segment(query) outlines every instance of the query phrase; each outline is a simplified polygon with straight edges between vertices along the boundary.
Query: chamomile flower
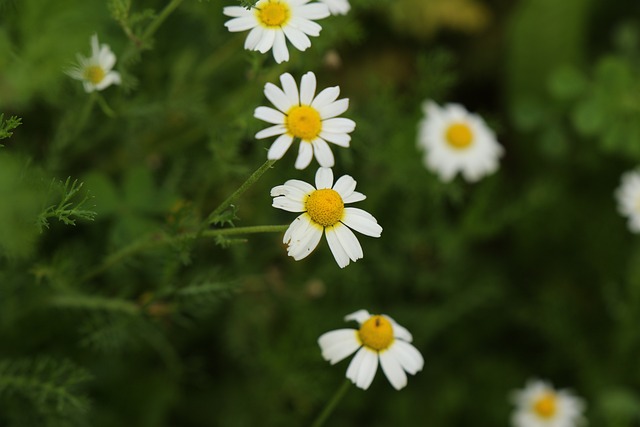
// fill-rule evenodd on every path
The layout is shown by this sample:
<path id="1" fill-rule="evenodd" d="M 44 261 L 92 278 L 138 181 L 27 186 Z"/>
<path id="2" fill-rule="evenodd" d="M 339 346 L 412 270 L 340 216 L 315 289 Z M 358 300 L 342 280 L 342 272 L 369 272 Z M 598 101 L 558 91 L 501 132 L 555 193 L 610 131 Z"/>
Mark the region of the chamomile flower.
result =
<path id="1" fill-rule="evenodd" d="M 380 237 L 382 228 L 372 215 L 361 209 L 345 206 L 345 204 L 361 201 L 367 197 L 355 191 L 356 181 L 348 175 L 341 176 L 334 184 L 332 170 L 328 168 L 319 168 L 315 177 L 315 187 L 301 180 L 289 180 L 282 185 L 274 187 L 271 191 L 271 196 L 274 197 L 272 206 L 291 212 L 303 212 L 293 222 L 284 234 L 283 243 L 288 244 L 288 255 L 297 260 L 303 259 L 313 251 L 324 234 L 338 266 L 343 268 L 351 262 L 363 258 L 363 250 L 352 229 L 371 237 Z"/>
<path id="2" fill-rule="evenodd" d="M 503 148 L 497 141 L 493 132 L 479 115 L 470 113 L 462 106 L 458 104 L 448 104 L 442 107 L 429 100 L 423 106 L 423 110 L 426 116 L 419 124 L 418 145 L 424 152 L 424 162 L 426 167 L 439 175 L 441 180 L 446 182 L 452 180 L 459 171 L 468 182 L 475 182 L 484 176 L 497 171 L 499 158 L 503 153 Z"/>
<path id="3" fill-rule="evenodd" d="M 618 209 L 620 213 L 628 218 L 628 228 L 634 233 L 640 233 L 640 170 L 626 172 L 622 177 L 621 184 L 615 193 L 618 203 Z"/>
<path id="4" fill-rule="evenodd" d="M 332 15 L 346 15 L 349 11 L 351 7 L 348 0 L 318 0 L 318 1 L 327 5 Z"/>
<path id="5" fill-rule="evenodd" d="M 512 416 L 512 426 L 517 427 L 574 427 L 581 424 L 584 420 L 582 414 L 585 406 L 582 400 L 566 390 L 557 390 L 549 383 L 539 380 L 530 380 L 524 389 L 513 392 L 512 400 L 516 406 Z"/>
<path id="6" fill-rule="evenodd" d="M 396 323 L 393 319 L 386 315 L 371 315 L 367 310 L 360 310 L 345 317 L 345 321 L 357 321 L 360 325 L 360 329 L 341 329 L 328 332 L 322 335 L 318 340 L 322 353 L 323 358 L 333 365 L 357 351 L 347 369 L 346 375 L 357 387 L 366 390 L 372 382 L 379 364 L 392 386 L 398 391 L 407 385 L 407 379 L 406 372 L 413 375 L 422 370 L 424 363 L 422 355 L 411 343 L 412 337 L 408 330 Z"/>
<path id="7" fill-rule="evenodd" d="M 319 36 L 322 27 L 314 21 L 330 16 L 329 8 L 324 4 L 318 3 L 307 3 L 311 0 L 259 0 L 252 9 L 247 9 L 241 6 L 229 6 L 222 9 L 225 15 L 234 18 L 224 23 L 230 32 L 250 31 L 245 41 L 244 48 L 248 50 L 258 51 L 262 53 L 272 50 L 275 61 L 279 63 L 290 60 L 286 40 L 299 50 L 304 51 L 312 45 L 308 36 Z"/>
<path id="8" fill-rule="evenodd" d="M 112 70 L 116 62 L 116 57 L 107 44 L 99 44 L 98 37 L 94 34 L 91 39 L 92 54 L 88 59 L 77 53 L 78 66 L 73 68 L 66 73 L 74 79 L 82 80 L 85 91 L 88 93 L 95 91 L 100 91 L 113 84 L 121 84 L 121 78 L 119 73 Z"/>
<path id="9" fill-rule="evenodd" d="M 326 88 L 315 96 L 316 86 L 316 78 L 314 72 L 308 72 L 302 76 L 299 90 L 293 77 L 288 72 L 280 76 L 282 89 L 271 83 L 266 83 L 264 91 L 265 95 L 277 109 L 262 106 L 255 109 L 254 117 L 274 125 L 256 133 L 255 138 L 260 139 L 279 135 L 269 149 L 267 157 L 273 160 L 282 158 L 295 139 L 299 139 L 300 143 L 295 168 L 304 169 L 309 165 L 314 155 L 321 167 L 333 167 L 335 158 L 327 142 L 348 148 L 351 138 L 349 133 L 353 131 L 356 125 L 354 121 L 346 118 L 336 117 L 348 110 L 349 100 L 345 98 L 337 100 L 340 90 L 338 86 Z"/>

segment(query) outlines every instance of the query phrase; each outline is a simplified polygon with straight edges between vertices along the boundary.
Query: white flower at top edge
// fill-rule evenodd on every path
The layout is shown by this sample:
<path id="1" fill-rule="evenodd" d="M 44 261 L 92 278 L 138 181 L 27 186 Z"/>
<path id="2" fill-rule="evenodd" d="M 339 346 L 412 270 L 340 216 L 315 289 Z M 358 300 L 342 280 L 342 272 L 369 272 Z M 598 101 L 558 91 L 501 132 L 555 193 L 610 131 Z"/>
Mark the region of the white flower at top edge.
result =
<path id="1" fill-rule="evenodd" d="M 356 181 L 348 175 L 341 176 L 334 184 L 332 170 L 328 168 L 319 168 L 315 177 L 315 187 L 303 181 L 289 180 L 271 190 L 271 196 L 274 197 L 272 206 L 291 212 L 303 212 L 293 222 L 284 234 L 283 243 L 288 244 L 288 255 L 297 260 L 307 257 L 316 247 L 324 234 L 335 259 L 341 268 L 363 257 L 363 250 L 352 229 L 371 237 L 380 237 L 382 228 L 371 214 L 361 209 L 345 206 L 345 204 L 361 201 L 367 197 L 355 191 Z"/>
<path id="2" fill-rule="evenodd" d="M 308 36 L 318 37 L 322 27 L 314 21 L 330 16 L 329 8 L 324 4 L 318 3 L 306 4 L 311 0 L 259 0 L 252 9 L 247 9 L 241 6 L 228 6 L 223 9 L 224 15 L 234 18 L 224 24 L 232 32 L 250 31 L 245 41 L 244 48 L 248 50 L 258 51 L 264 53 L 272 49 L 275 62 L 280 63 L 289 60 L 289 53 L 286 42 L 287 39 L 297 50 L 304 51 L 312 45 Z"/>
<path id="3" fill-rule="evenodd" d="M 98 37 L 94 34 L 91 39 L 92 52 L 90 57 L 86 58 L 77 53 L 78 66 L 73 68 L 66 73 L 74 79 L 82 80 L 85 91 L 88 93 L 95 91 L 100 91 L 113 84 L 121 84 L 121 79 L 120 74 L 112 70 L 116 62 L 116 57 L 107 44 L 99 44 Z"/>
<path id="4" fill-rule="evenodd" d="M 360 325 L 360 329 L 341 329 L 328 332 L 322 335 L 318 340 L 322 353 L 322 357 L 333 365 L 357 351 L 347 369 L 346 375 L 357 387 L 366 390 L 372 382 L 379 364 L 392 386 L 398 391 L 407 385 L 407 379 L 406 372 L 413 375 L 422 370 L 424 363 L 422 355 L 412 344 L 412 335 L 404 328 L 387 315 L 372 315 L 365 310 L 360 310 L 345 317 L 345 321 L 357 321 Z"/>
<path id="5" fill-rule="evenodd" d="M 332 15 L 346 15 L 349 11 L 351 7 L 348 0 L 318 0 L 318 1 L 327 5 Z"/>
<path id="6" fill-rule="evenodd" d="M 584 422 L 583 413 L 585 406 L 582 400 L 566 390 L 557 390 L 547 382 L 539 380 L 530 380 L 524 389 L 515 391 L 512 396 L 513 402 L 516 406 L 512 416 L 512 427 L 575 427 Z"/>
<path id="7" fill-rule="evenodd" d="M 498 168 L 499 157 L 503 155 L 504 149 L 497 141 L 495 135 L 480 116 L 468 112 L 463 106 L 456 104 L 447 104 L 442 107 L 431 101 L 423 103 L 423 110 L 426 116 L 420 123 L 418 135 L 418 147 L 424 151 L 424 162 L 426 167 L 439 175 L 440 179 L 446 182 L 452 180 L 459 171 L 468 182 L 475 182 L 484 176 L 495 172 Z"/>
<path id="8" fill-rule="evenodd" d="M 628 218 L 628 228 L 634 233 L 640 233 L 640 170 L 626 172 L 622 177 L 620 185 L 616 191 L 615 195 L 618 202 L 618 209 L 620 213 Z"/>
<path id="9" fill-rule="evenodd" d="M 308 72 L 302 76 L 299 90 L 293 77 L 287 72 L 280 76 L 282 89 L 271 83 L 266 83 L 264 91 L 265 95 L 277 109 L 262 106 L 255 109 L 254 117 L 274 125 L 256 133 L 255 138 L 260 139 L 279 135 L 269 149 L 267 156 L 271 160 L 281 159 L 296 138 L 300 143 L 295 168 L 304 169 L 309 165 L 314 155 L 321 167 L 333 167 L 334 157 L 328 142 L 344 147 L 349 147 L 351 138 L 349 134 L 357 126 L 353 120 L 337 117 L 348 109 L 349 103 L 348 98 L 338 99 L 340 91 L 338 86 L 326 88 L 316 95 L 316 78 L 314 72 Z"/>

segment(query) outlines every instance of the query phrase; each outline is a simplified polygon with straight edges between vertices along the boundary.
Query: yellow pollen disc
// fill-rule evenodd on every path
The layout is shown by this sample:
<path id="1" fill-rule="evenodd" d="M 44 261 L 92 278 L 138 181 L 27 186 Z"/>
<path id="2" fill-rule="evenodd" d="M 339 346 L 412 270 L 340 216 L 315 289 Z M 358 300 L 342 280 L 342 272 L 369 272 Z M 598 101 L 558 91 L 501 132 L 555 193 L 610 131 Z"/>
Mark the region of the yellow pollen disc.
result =
<path id="1" fill-rule="evenodd" d="M 287 23 L 291 15 L 289 6 L 285 3 L 281 3 L 277 1 L 270 0 L 269 2 L 256 9 L 257 17 L 262 24 L 267 27 L 280 27 Z"/>
<path id="2" fill-rule="evenodd" d="M 461 123 L 455 123 L 450 125 L 446 132 L 446 140 L 449 145 L 456 149 L 463 149 L 468 148 L 472 144 L 473 140 L 473 134 L 471 130 L 467 124 Z"/>
<path id="3" fill-rule="evenodd" d="M 533 406 L 533 410 L 539 417 L 547 419 L 552 418 L 556 414 L 557 410 L 557 401 L 556 397 L 554 393 L 546 393 L 536 401 Z"/>
<path id="4" fill-rule="evenodd" d="M 308 141 L 312 141 L 318 136 L 322 129 L 322 122 L 319 112 L 313 107 L 302 105 L 304 106 L 295 106 L 288 111 L 285 121 L 285 124 L 290 134 L 303 140 Z"/>
<path id="5" fill-rule="evenodd" d="M 96 65 L 92 65 L 85 68 L 84 75 L 85 79 L 95 85 L 99 84 L 103 80 L 106 75 L 104 71 L 101 67 Z"/>
<path id="6" fill-rule="evenodd" d="M 358 332 L 361 341 L 363 345 L 377 351 L 385 350 L 391 345 L 394 339 L 393 328 L 389 320 L 381 315 L 374 315 L 362 324 Z"/>
<path id="7" fill-rule="evenodd" d="M 334 225 L 342 219 L 344 211 L 344 204 L 340 195 L 334 189 L 321 189 L 315 191 L 309 195 L 306 201 L 306 208 L 307 212 L 313 221 L 325 227 Z"/>

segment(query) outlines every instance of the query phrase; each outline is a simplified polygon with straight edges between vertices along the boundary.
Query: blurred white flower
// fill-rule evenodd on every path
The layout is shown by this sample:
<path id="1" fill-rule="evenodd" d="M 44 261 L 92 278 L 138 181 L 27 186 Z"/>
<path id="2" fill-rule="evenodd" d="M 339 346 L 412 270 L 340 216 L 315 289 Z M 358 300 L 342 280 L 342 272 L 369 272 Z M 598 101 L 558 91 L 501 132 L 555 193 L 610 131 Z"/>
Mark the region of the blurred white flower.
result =
<path id="1" fill-rule="evenodd" d="M 621 214 L 628 217 L 628 228 L 634 233 L 640 233 L 640 170 L 626 172 L 622 177 L 620 185 L 616 191 L 615 195 L 618 202 L 618 209 Z"/>
<path id="2" fill-rule="evenodd" d="M 324 233 L 335 260 L 342 269 L 351 262 L 363 258 L 362 248 L 352 229 L 371 237 L 380 237 L 382 228 L 371 214 L 361 209 L 343 206 L 346 204 L 360 201 L 366 198 L 363 194 L 355 191 L 356 181 L 348 175 L 341 176 L 333 185 L 333 171 L 328 168 L 319 168 L 315 177 L 316 187 L 303 181 L 289 179 L 285 184 L 274 187 L 271 191 L 271 196 L 274 197 L 272 206 L 291 212 L 303 212 L 293 222 L 284 234 L 283 242 L 288 245 L 288 255 L 297 260 L 301 260 L 310 254 L 316 247 Z"/>
<path id="3" fill-rule="evenodd" d="M 349 11 L 351 7 L 348 0 L 318 0 L 318 1 L 327 5 L 332 15 L 346 15 Z"/>
<path id="4" fill-rule="evenodd" d="M 324 359 L 329 361 L 332 365 L 344 359 L 357 351 L 347 370 L 346 375 L 356 386 L 365 390 L 370 386 L 376 373 L 379 361 L 383 371 L 391 384 L 398 391 L 407 385 L 407 378 L 405 372 L 413 375 L 422 370 L 424 363 L 422 355 L 411 343 L 412 335 L 404 328 L 387 315 L 371 315 L 365 310 L 360 310 L 345 317 L 345 321 L 356 320 L 360 325 L 360 329 L 341 329 L 328 332 L 322 335 L 318 340 Z"/>
<path id="5" fill-rule="evenodd" d="M 238 32 L 250 30 L 244 45 L 245 49 L 265 53 L 272 49 L 275 62 L 280 63 L 289 60 L 289 53 L 285 39 L 302 52 L 311 46 L 311 42 L 308 36 L 319 36 L 322 27 L 313 21 L 331 16 L 328 7 L 320 3 L 307 4 L 311 0 L 259 0 L 252 9 L 247 9 L 241 6 L 229 6 L 222 9 L 225 15 L 234 18 L 224 23 L 230 32 Z"/>
<path id="6" fill-rule="evenodd" d="M 340 90 L 338 86 L 326 88 L 315 97 L 316 79 L 314 72 L 308 72 L 302 76 L 299 92 L 294 78 L 287 72 L 280 76 L 282 89 L 271 83 L 266 83 L 264 91 L 265 95 L 277 109 L 262 106 L 255 109 L 254 116 L 259 119 L 275 125 L 256 133 L 255 138 L 260 139 L 280 135 L 271 146 L 267 155 L 268 159 L 274 160 L 282 158 L 296 137 L 301 141 L 295 167 L 302 170 L 309 165 L 314 155 L 321 167 L 332 167 L 334 163 L 334 156 L 327 142 L 348 148 L 351 138 L 348 134 L 354 130 L 356 125 L 353 120 L 337 117 L 348 109 L 349 100 L 345 98 L 337 100 Z"/>
<path id="7" fill-rule="evenodd" d="M 512 397 L 513 402 L 516 406 L 512 416 L 512 426 L 517 427 L 575 427 L 585 421 L 582 415 L 585 406 L 582 400 L 566 390 L 557 390 L 549 383 L 539 380 L 530 380 L 524 389 L 515 391 Z"/>
<path id="8" fill-rule="evenodd" d="M 121 79 L 120 74 L 112 70 L 116 62 L 116 57 L 107 44 L 99 44 L 98 37 L 94 34 L 91 39 L 92 52 L 90 57 L 86 58 L 77 53 L 78 66 L 67 71 L 67 74 L 73 78 L 82 81 L 86 92 L 100 91 L 113 84 L 121 84 Z"/>
<path id="9" fill-rule="evenodd" d="M 456 104 L 448 104 L 442 107 L 431 101 L 423 103 L 423 111 L 427 116 L 420 122 L 418 136 L 418 147 L 424 151 L 424 162 L 426 167 L 439 175 L 441 180 L 446 182 L 452 180 L 459 171 L 468 182 L 474 182 L 498 169 L 498 161 L 503 152 L 503 148 L 497 141 L 493 132 L 478 115 L 469 113 L 463 106 Z"/>

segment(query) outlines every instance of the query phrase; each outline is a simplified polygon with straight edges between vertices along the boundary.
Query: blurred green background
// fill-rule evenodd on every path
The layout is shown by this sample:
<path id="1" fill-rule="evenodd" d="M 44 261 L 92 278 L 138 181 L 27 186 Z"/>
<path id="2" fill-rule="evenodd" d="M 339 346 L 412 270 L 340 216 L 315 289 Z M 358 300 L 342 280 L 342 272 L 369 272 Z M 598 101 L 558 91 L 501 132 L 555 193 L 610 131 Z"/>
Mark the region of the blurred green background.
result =
<path id="1" fill-rule="evenodd" d="M 0 149 L 0 426 L 308 426 L 343 381 L 348 361 L 332 367 L 322 359 L 316 340 L 323 332 L 348 326 L 342 316 L 362 308 L 392 316 L 411 331 L 426 367 L 397 393 L 379 371 L 369 391 L 352 388 L 327 423 L 332 426 L 509 426 L 509 393 L 533 377 L 543 377 L 584 397 L 591 426 L 640 427 L 640 245 L 617 212 L 613 194 L 622 173 L 640 163 L 640 3 L 636 0 L 353 0 L 350 14 L 321 20 L 323 31 L 306 53 L 290 48 L 291 62 L 275 65 L 271 56 L 242 50 L 245 33 L 227 33 L 222 8 L 235 2 L 185 0 L 138 49 L 124 32 L 141 36 L 166 4 L 158 1 L 127 0 L 0 0 L 0 113 L 21 117 L 23 123 Z M 287 257 L 280 233 L 193 240 L 180 236 L 197 231 L 210 213 L 265 161 L 269 141 L 253 139 L 265 123 L 253 118 L 254 107 L 267 104 L 262 87 L 287 70 L 296 77 L 313 70 L 321 87 L 341 85 L 341 96 L 351 98 L 347 116 L 357 122 L 351 149 L 334 148 L 336 176 L 351 174 L 368 198 L 357 206 L 373 214 L 385 230 L 379 240 L 360 236 L 365 258 L 339 270 L 324 240 L 310 257 L 298 263 Z M 459 179 L 445 185 L 423 167 L 415 142 L 422 101 L 457 102 L 485 117 L 507 152 L 497 173 L 472 186 Z M 296 215 L 271 208 L 270 188 L 292 178 L 312 181 L 317 163 L 302 171 L 295 171 L 293 149 L 243 195 L 220 227 L 290 223 Z M 112 118 L 63 71 L 74 64 L 76 52 L 87 56 L 92 33 L 113 48 L 124 83 L 99 93 L 115 113 Z"/>

